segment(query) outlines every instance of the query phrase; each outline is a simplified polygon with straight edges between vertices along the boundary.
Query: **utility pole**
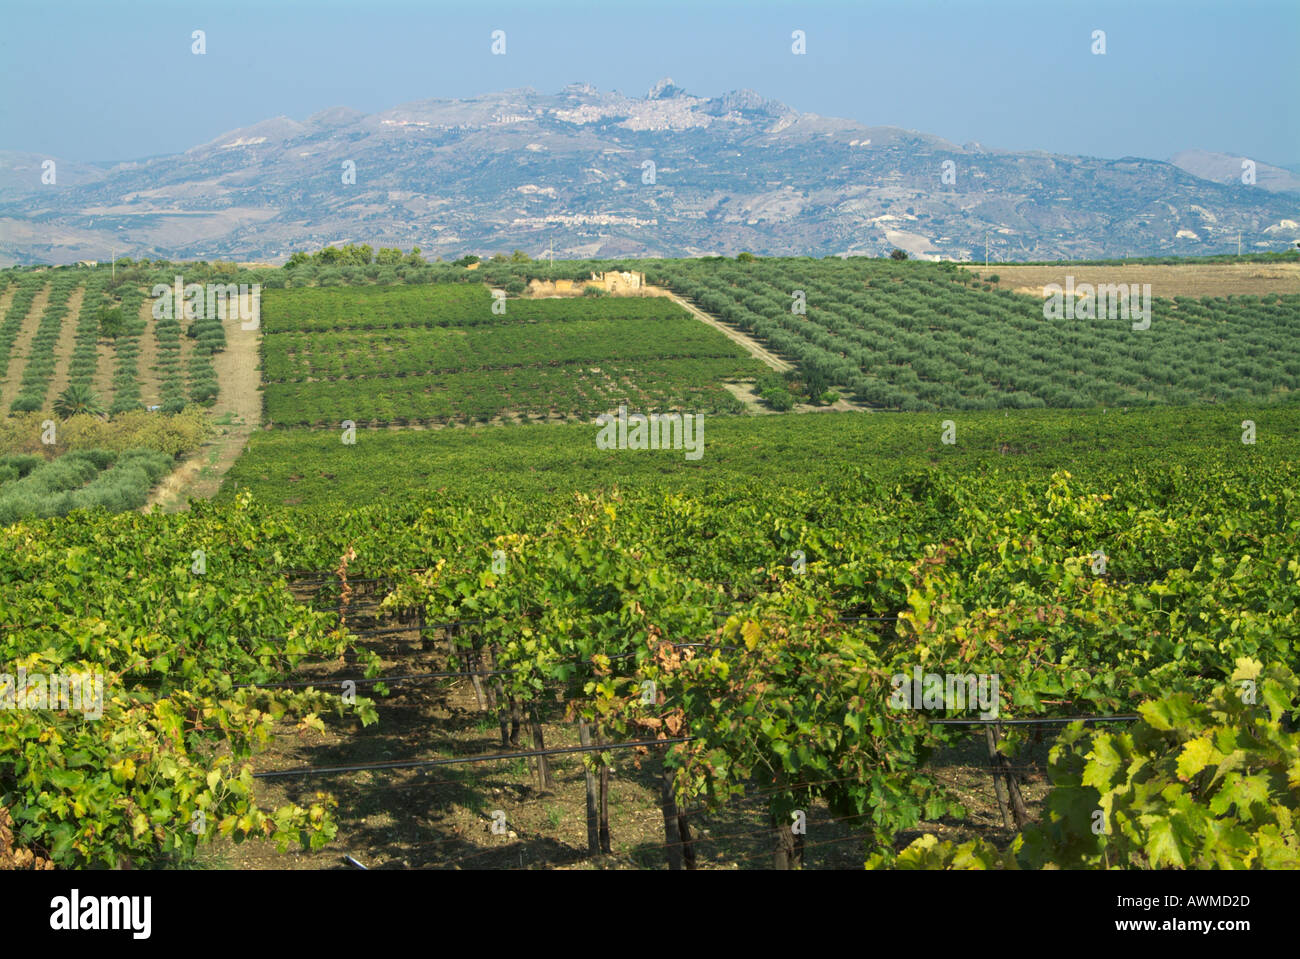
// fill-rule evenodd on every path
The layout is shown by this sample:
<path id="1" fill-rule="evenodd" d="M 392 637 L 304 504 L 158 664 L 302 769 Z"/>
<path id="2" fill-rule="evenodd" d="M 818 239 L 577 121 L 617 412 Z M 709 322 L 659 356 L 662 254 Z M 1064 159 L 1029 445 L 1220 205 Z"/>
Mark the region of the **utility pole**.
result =
<path id="1" fill-rule="evenodd" d="M 116 258 L 115 253 L 115 246 L 111 248 L 111 267 L 112 281 L 115 282 L 115 262 Z"/>
<path id="2" fill-rule="evenodd" d="M 989 265 L 989 234 L 986 230 L 986 250 L 985 263 L 986 269 Z"/>
<path id="3" fill-rule="evenodd" d="M 1238 257 L 1242 256 L 1242 234 L 1239 229 L 1238 244 Z"/>

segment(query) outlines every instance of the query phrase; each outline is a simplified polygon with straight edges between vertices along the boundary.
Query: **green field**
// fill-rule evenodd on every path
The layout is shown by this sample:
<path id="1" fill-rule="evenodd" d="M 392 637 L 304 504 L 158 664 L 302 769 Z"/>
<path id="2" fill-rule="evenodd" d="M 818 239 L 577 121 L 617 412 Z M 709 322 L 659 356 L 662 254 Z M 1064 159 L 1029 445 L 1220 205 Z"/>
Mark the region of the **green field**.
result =
<path id="1" fill-rule="evenodd" d="M 599 450 L 596 424 L 565 424 L 416 431 L 357 430 L 355 445 L 345 445 L 340 430 L 259 432 L 227 478 L 221 498 L 247 490 L 266 503 L 323 506 L 393 499 L 433 491 L 470 499 L 505 492 L 534 496 L 647 485 L 688 490 L 759 479 L 773 488 L 823 483 L 859 473 L 886 481 L 917 469 L 986 470 L 1043 477 L 1085 463 L 1124 473 L 1170 456 L 1191 462 L 1201 455 L 1245 462 L 1267 450 L 1277 454 L 1300 449 L 1300 409 L 1282 408 L 1256 412 L 1246 409 L 1163 408 L 1138 411 L 1019 411 L 954 413 L 955 445 L 942 443 L 944 417 L 932 414 L 876 414 L 832 413 L 755 417 L 718 416 L 704 418 L 704 455 L 699 461 L 688 461 L 680 450 Z M 1242 420 L 1256 422 L 1256 444 L 1242 444 Z"/>
<path id="2" fill-rule="evenodd" d="M 953 447 L 940 443 L 941 420 L 924 414 L 730 418 L 697 466 L 665 461 L 664 475 L 629 451 L 580 466 L 570 454 L 591 441 L 586 426 L 360 433 L 355 448 L 309 448 L 328 433 L 265 433 L 240 468 L 272 461 L 276 475 L 185 515 L 82 513 L 0 529 L 0 657 L 39 670 L 102 668 L 113 691 L 96 723 L 68 711 L 0 712 L 0 795 L 13 814 L 18 842 L 64 866 L 181 864 L 220 838 L 276 837 L 314 867 L 338 864 L 338 842 L 372 863 L 450 866 L 491 851 L 483 810 L 532 808 L 525 769 L 430 782 L 387 771 L 268 794 L 243 769 L 446 755 L 450 687 L 368 686 L 355 703 L 342 701 L 330 676 L 386 675 L 479 662 L 498 671 L 502 713 L 537 711 L 548 743 L 569 742 L 575 712 L 602 742 L 628 741 L 666 727 L 695 737 L 642 760 L 700 825 L 752 810 L 746 826 L 787 860 L 804 856 L 769 827 L 804 809 L 837 826 L 838 860 L 810 841 L 809 865 L 891 864 L 1089 868 L 1295 868 L 1300 866 L 1296 657 L 1300 622 L 1297 410 L 1261 413 L 1255 445 L 1242 443 L 1238 410 L 1157 410 L 1126 413 L 960 415 Z M 931 672 L 1000 676 L 999 714 L 1013 719 L 1137 713 L 1144 719 L 1119 731 L 1065 726 L 1047 766 L 1025 727 L 1011 728 L 1002 745 L 1013 762 L 1047 770 L 1051 785 L 1016 838 L 975 821 L 951 777 L 962 769 L 963 730 L 931 723 L 931 708 L 899 709 L 890 680 L 922 664 Z M 660 821 L 655 799 L 622 806 L 642 788 L 629 761 L 608 756 L 614 853 L 573 848 L 582 823 L 582 771 L 558 784 L 554 800 L 576 810 L 519 838 L 531 864 L 663 865 L 663 836 L 626 853 L 618 839 Z M 352 577 L 389 576 L 379 595 L 456 630 L 406 636 L 407 653 L 335 628 L 339 618 L 297 601 L 289 571 L 337 569 L 343 562 Z M 401 813 L 399 791 L 366 787 L 411 784 L 427 817 L 375 840 L 374 816 Z M 284 511 L 285 469 L 336 471 L 312 480 L 313 504 Z M 731 868 L 736 842 L 725 829 L 699 843 L 702 867 Z M 303 668 L 315 687 L 232 689 L 232 683 L 272 683 Z M 909 836 L 936 829 L 969 845 L 906 848 Z M 1092 829 L 1097 807 L 1137 825 L 1102 836 Z M 631 488 L 589 497 L 580 492 L 628 477 Z M 482 734 L 473 748 L 488 754 L 508 747 Z M 1236 695 L 1244 681 L 1258 684 L 1258 706 Z M 1119 747 L 1134 761 L 1127 771 L 1106 759 Z M 298 737 L 314 728 L 330 745 L 315 748 Z M 940 712 L 977 721 L 970 705 Z M 773 861 L 749 848 L 743 865 Z M 400 744 L 386 723 L 412 731 Z M 527 475 L 550 462 L 552 479 Z M 331 810 L 327 792 L 351 797 Z M 205 809 L 204 829 L 185 827 Z"/>
<path id="3" fill-rule="evenodd" d="M 0 526 L 30 517 L 62 516 L 74 510 L 103 507 L 113 513 L 144 506 L 149 489 L 171 469 L 173 462 L 171 456 L 146 449 L 137 449 L 118 454 L 102 450 L 75 451 L 48 462 L 35 455 L 0 457 Z"/>
<path id="4" fill-rule="evenodd" d="M 842 387 L 871 407 L 910 410 L 1123 406 L 1158 403 L 1293 402 L 1300 387 L 1300 295 L 1242 296 L 1223 298 L 1154 297 L 1148 329 L 1134 330 L 1135 318 L 1044 319 L 1042 299 L 1005 291 L 990 291 L 954 265 L 863 260 L 770 259 L 745 263 L 678 260 L 647 264 L 647 278 L 668 286 L 797 363 L 803 375 L 818 384 Z M 796 292 L 803 293 L 804 314 L 792 312 Z"/>
<path id="5" fill-rule="evenodd" d="M 724 381 L 756 376 L 765 369 L 740 347 L 664 299 L 505 300 L 497 314 L 487 287 L 444 284 L 418 287 L 274 290 L 264 298 L 265 416 L 277 426 L 338 424 L 347 419 L 359 424 L 485 422 L 497 418 L 587 418 L 623 405 L 649 412 L 676 410 L 708 413 L 739 410 L 743 405 L 720 385 Z"/>
<path id="6" fill-rule="evenodd" d="M 603 270 L 644 270 L 648 281 L 674 290 L 796 364 L 806 394 L 834 387 L 871 408 L 908 411 L 1010 408 L 1073 408 L 1205 403 L 1291 403 L 1300 382 L 1300 294 L 1251 294 L 1251 280 L 1241 277 L 1239 295 L 1186 297 L 1169 288 L 1166 272 L 1152 287 L 1150 328 L 1134 330 L 1132 318 L 1044 319 L 1042 299 L 995 288 L 955 265 L 856 258 L 758 258 L 748 262 L 709 257 L 678 260 L 570 261 L 558 264 L 490 262 L 474 274 L 441 264 L 402 270 L 405 283 L 455 280 L 454 286 L 480 282 L 502 286 L 534 279 L 583 280 Z M 296 282 L 368 283 L 367 267 L 321 270 L 308 266 L 292 272 Z M 1185 262 L 1211 272 L 1217 262 L 1241 265 L 1259 258 L 1246 257 L 1172 261 L 1115 261 L 1128 270 Z M 335 306 L 319 324 L 330 329 L 373 322 L 360 312 L 344 320 Z M 411 315 L 401 322 L 426 327 L 444 321 Z M 1292 265 L 1297 258 L 1290 254 L 1261 261 Z M 805 312 L 791 312 L 801 291 Z"/>
<path id="7" fill-rule="evenodd" d="M 771 377 L 742 348 L 661 298 L 510 299 L 494 314 L 488 285 L 514 286 L 539 264 L 385 266 L 392 278 L 458 281 L 377 285 L 378 272 L 275 271 L 264 297 L 261 355 L 266 416 L 214 499 L 177 514 L 130 512 L 171 457 L 202 440 L 204 413 L 60 419 L 58 447 L 42 442 L 40 410 L 0 420 L 0 661 L 41 673 L 101 671 L 110 692 L 93 722 L 70 708 L 0 709 L 0 798 L 19 848 L 60 866 L 177 867 L 214 854 L 245 869 L 285 862 L 242 857 L 242 840 L 274 839 L 306 868 L 336 867 L 343 851 L 378 867 L 662 866 L 690 846 L 703 869 L 763 866 L 977 868 L 1299 868 L 1300 406 L 1294 404 L 1296 296 L 1159 302 L 1149 331 L 1043 322 L 1038 302 L 986 290 L 949 268 L 912 262 L 646 262 L 646 271 L 799 363 L 790 389 L 838 386 L 887 411 L 740 416 L 726 381 Z M 618 407 L 702 412 L 703 451 L 599 448 L 592 416 Z M 117 406 L 144 383 L 175 398 L 185 382 L 182 335 L 214 332 L 155 323 L 152 378 L 141 375 L 131 332 L 114 347 Z M 970 701 L 897 704 L 897 678 L 917 671 L 997 679 L 997 717 L 1060 723 L 1000 728 Z M 569 746 L 588 735 L 601 746 L 551 784 L 495 754 L 536 744 Z M 1029 800 L 1024 821 L 998 828 L 984 730 L 1018 773 L 1001 780 Z M 85 289 L 137 316 L 154 264 L 115 288 L 99 276 Z M 386 767 L 296 782 L 252 779 L 253 771 L 372 762 Z M 0 343 L 51 338 L 59 299 L 31 327 L 0 317 Z M 17 272 L 0 286 L 19 303 L 56 283 Z M 486 770 L 395 769 L 393 764 L 490 759 Z M 671 740 L 637 754 L 604 748 L 659 735 Z M 499 809 L 518 832 L 507 842 L 484 825 Z M 792 842 L 788 823 L 802 811 L 815 837 Z M 30 396 L 59 373 L 24 372 Z M 789 313 L 791 290 L 805 291 L 807 315 Z M 85 368 L 88 323 L 74 335 Z"/>

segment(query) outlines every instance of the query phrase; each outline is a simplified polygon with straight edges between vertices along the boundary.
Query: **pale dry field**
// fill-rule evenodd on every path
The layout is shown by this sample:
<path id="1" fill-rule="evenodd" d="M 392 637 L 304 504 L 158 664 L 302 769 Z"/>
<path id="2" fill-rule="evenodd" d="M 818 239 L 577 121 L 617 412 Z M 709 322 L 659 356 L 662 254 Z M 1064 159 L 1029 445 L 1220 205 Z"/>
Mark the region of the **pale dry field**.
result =
<path id="1" fill-rule="evenodd" d="M 1043 297 L 1043 287 L 1054 282 L 1064 287 L 1067 275 L 1074 277 L 1074 283 L 1107 284 L 1150 284 L 1152 296 L 1166 298 L 1177 296 L 1224 297 L 1229 295 L 1300 294 L 1300 263 L 1266 264 L 1255 263 L 1154 265 L 1090 266 L 1063 263 L 1047 266 L 1030 266 L 1010 264 L 962 265 L 984 278 L 994 275 L 1000 277 L 996 288 Z"/>

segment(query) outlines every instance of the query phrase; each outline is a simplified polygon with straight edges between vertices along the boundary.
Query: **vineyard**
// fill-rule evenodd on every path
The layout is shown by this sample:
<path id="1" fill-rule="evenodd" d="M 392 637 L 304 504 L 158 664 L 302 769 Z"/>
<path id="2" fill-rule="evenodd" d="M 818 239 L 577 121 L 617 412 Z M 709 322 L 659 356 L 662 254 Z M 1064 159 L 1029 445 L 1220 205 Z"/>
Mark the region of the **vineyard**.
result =
<path id="1" fill-rule="evenodd" d="M 357 429 L 354 445 L 341 443 L 342 431 L 275 430 L 256 433 L 218 498 L 225 501 L 245 489 L 267 504 L 316 507 L 391 499 L 429 491 L 465 497 L 503 493 L 539 498 L 566 497 L 573 491 L 665 485 L 680 491 L 703 491 L 718 483 L 745 482 L 760 477 L 773 488 L 832 482 L 862 470 L 883 481 L 925 468 L 994 469 L 1011 476 L 1042 475 L 1077 461 L 1120 467 L 1150 462 L 1155 451 L 1190 461 L 1201 455 L 1236 456 L 1254 449 L 1279 450 L 1300 441 L 1300 409 L 1281 407 L 1272 410 L 1184 408 L 1157 408 L 1127 412 L 1023 410 L 953 414 L 954 444 L 943 443 L 945 416 L 936 414 L 879 415 L 824 413 L 813 416 L 720 417 L 707 420 L 705 457 L 691 462 L 676 451 L 602 451 L 595 443 L 598 427 L 590 424 L 548 424 L 544 429 L 483 427 L 435 432 Z M 1256 447 L 1242 446 L 1242 421 L 1251 417 L 1257 428 Z"/>
<path id="2" fill-rule="evenodd" d="M 506 287 L 535 279 L 581 281 L 602 270 L 644 270 L 648 281 L 670 289 L 796 364 L 809 394 L 835 386 L 865 405 L 884 410 L 1072 408 L 1235 402 L 1291 403 L 1300 373 L 1300 358 L 1294 349 L 1300 324 L 1300 295 L 1289 272 L 1276 281 L 1263 265 L 1250 273 L 1218 267 L 1210 260 L 1189 262 L 1187 275 L 1153 262 L 1149 328 L 1134 330 L 1132 317 L 1044 320 L 1042 299 L 1006 290 L 995 270 L 971 271 L 949 264 L 868 259 L 763 258 L 747 262 L 707 257 L 693 260 L 571 261 L 562 264 L 491 262 L 477 275 L 442 264 L 398 269 L 390 279 L 401 284 L 441 283 L 462 299 L 466 313 L 475 280 Z M 292 271 L 296 283 L 372 284 L 367 267 L 322 270 L 308 266 Z M 318 320 L 296 319 L 300 328 L 374 327 L 366 313 L 329 305 Z M 1141 261 L 1131 261 L 1111 276 L 1103 265 L 1088 265 L 1081 275 L 1101 284 L 1141 282 Z M 401 325 L 446 325 L 446 319 L 408 316 Z M 1179 289 L 1241 290 L 1221 296 L 1188 296 Z M 327 289 L 307 287 L 308 302 L 327 302 Z M 1293 268 L 1295 256 L 1279 258 L 1274 271 Z M 1059 283 L 1071 266 L 1057 264 L 1051 274 Z M 395 285 L 393 299 L 416 297 Z"/>
<path id="3" fill-rule="evenodd" d="M 266 283 L 257 338 L 231 339 L 259 361 L 265 417 L 215 498 L 175 514 L 134 512 L 159 479 L 217 428 L 200 405 L 223 395 L 216 365 L 233 327 L 212 319 L 155 317 L 149 291 L 180 268 L 144 263 L 97 270 L 0 271 L 0 711 L 0 859 L 66 867 L 297 866 L 568 868 L 1300 868 L 1300 686 L 1295 675 L 1300 624 L 1300 409 L 1295 406 L 1297 295 L 1157 299 L 1148 331 L 1121 321 L 1044 321 L 1041 303 L 943 265 L 875 260 L 644 261 L 647 276 L 795 362 L 801 391 L 844 390 L 883 412 L 708 416 L 701 459 L 670 449 L 602 448 L 592 416 L 618 407 L 731 414 L 745 407 L 726 387 L 774 375 L 731 340 L 662 297 L 494 298 L 490 288 L 568 272 L 581 281 L 601 263 L 398 264 L 246 271 L 187 264 L 186 279 Z M 55 403 L 74 387 L 96 394 L 100 410 Z"/>
<path id="4" fill-rule="evenodd" d="M 298 509 L 290 518 L 245 492 L 179 516 L 87 515 L 13 525 L 0 534 L 4 659 L 34 672 L 102 668 L 109 692 L 98 724 L 68 713 L 0 713 L 0 782 L 21 844 L 61 864 L 180 861 L 203 839 L 263 836 L 314 849 L 361 827 L 330 787 L 362 775 L 378 791 L 388 775 L 428 775 L 428 803 L 469 807 L 486 824 L 505 801 L 472 776 L 445 777 L 441 764 L 419 748 L 438 733 L 410 688 L 471 681 L 502 725 L 502 744 L 482 753 L 543 760 L 551 749 L 579 750 L 590 759 L 575 773 L 597 859 L 618 843 L 617 797 L 637 763 L 664 786 L 662 864 L 695 862 L 696 827 L 746 803 L 758 809 L 764 856 L 744 863 L 798 865 L 826 829 L 872 865 L 1297 866 L 1295 638 L 1300 632 L 1295 421 L 1248 446 L 1237 437 L 1112 456 L 1079 454 L 1068 472 L 1038 466 L 1003 472 L 1001 452 L 986 449 L 957 464 L 879 475 L 862 468 L 776 486 L 760 476 L 682 490 L 672 480 L 537 499 L 483 488 Z M 986 726 L 997 727 L 998 782 L 1017 823 L 1010 846 L 958 832 L 962 846 L 906 838 L 961 823 L 967 812 L 943 774 L 943 757 Z M 1000 677 L 995 724 L 977 708 L 899 708 L 893 676 L 925 672 Z M 1018 773 L 1031 763 L 1036 729 L 1017 721 L 1062 722 L 1038 822 L 1023 819 Z M 310 745 L 325 731 L 350 738 L 397 721 L 406 733 L 364 763 L 315 756 Z M 553 839 L 486 832 L 483 842 L 513 843 L 544 863 Z M 259 791 L 282 774 L 295 783 L 289 798 L 267 807 Z M 357 590 L 378 579 L 371 612 L 393 625 L 372 629 Z M 1113 751 L 1150 757 L 1142 772 L 1107 764 Z M 433 819 L 421 841 L 461 849 L 466 836 L 440 835 Z M 545 763 L 534 770 L 539 794 L 563 788 Z M 1113 430 L 1154 434 L 1138 413 Z M 314 571 L 312 603 L 303 603 L 301 570 Z M 1092 831 L 1096 809 L 1109 816 L 1110 832 Z M 387 633 L 407 641 L 403 657 L 384 644 Z M 1077 716 L 1111 718 L 1111 724 L 1066 724 Z"/>
<path id="5" fill-rule="evenodd" d="M 624 404 L 649 411 L 736 412 L 742 404 L 718 384 L 762 370 L 743 350 L 662 299 L 502 300 L 495 309 L 487 287 L 440 284 L 421 287 L 361 287 L 326 291 L 313 288 L 274 291 L 265 298 L 264 378 L 267 419 L 280 426 L 337 425 L 344 420 L 368 424 L 486 421 L 505 416 L 527 419 L 591 417 Z"/>

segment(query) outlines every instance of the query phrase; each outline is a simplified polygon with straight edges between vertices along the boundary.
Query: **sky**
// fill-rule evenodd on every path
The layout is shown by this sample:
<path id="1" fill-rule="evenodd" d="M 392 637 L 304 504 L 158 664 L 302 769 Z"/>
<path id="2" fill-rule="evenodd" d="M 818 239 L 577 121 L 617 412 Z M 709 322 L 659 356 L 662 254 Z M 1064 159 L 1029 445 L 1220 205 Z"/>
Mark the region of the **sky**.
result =
<path id="1" fill-rule="evenodd" d="M 344 4 L 335 0 L 192 3 L 179 0 L 59 1 L 6 0 L 0 15 L 0 147 L 78 161 L 117 161 L 177 152 L 279 114 L 299 120 L 327 107 L 346 106 L 370 113 L 420 99 L 468 97 L 521 86 L 552 94 L 573 81 L 641 96 L 662 76 L 700 97 L 747 87 L 801 111 L 923 131 L 961 144 L 1106 157 L 1168 158 L 1183 149 L 1200 148 L 1277 164 L 1300 164 L 1300 2 L 1294 0 L 1129 0 L 1080 3 L 1073 0 L 939 0 L 771 3 L 760 0 L 634 0 L 455 3 L 378 0 Z M 506 55 L 491 54 L 493 30 L 506 33 Z M 193 30 L 205 31 L 206 54 L 193 54 Z M 794 30 L 804 31 L 806 54 L 792 53 Z M 1097 29 L 1105 32 L 1105 54 L 1093 53 Z"/>

